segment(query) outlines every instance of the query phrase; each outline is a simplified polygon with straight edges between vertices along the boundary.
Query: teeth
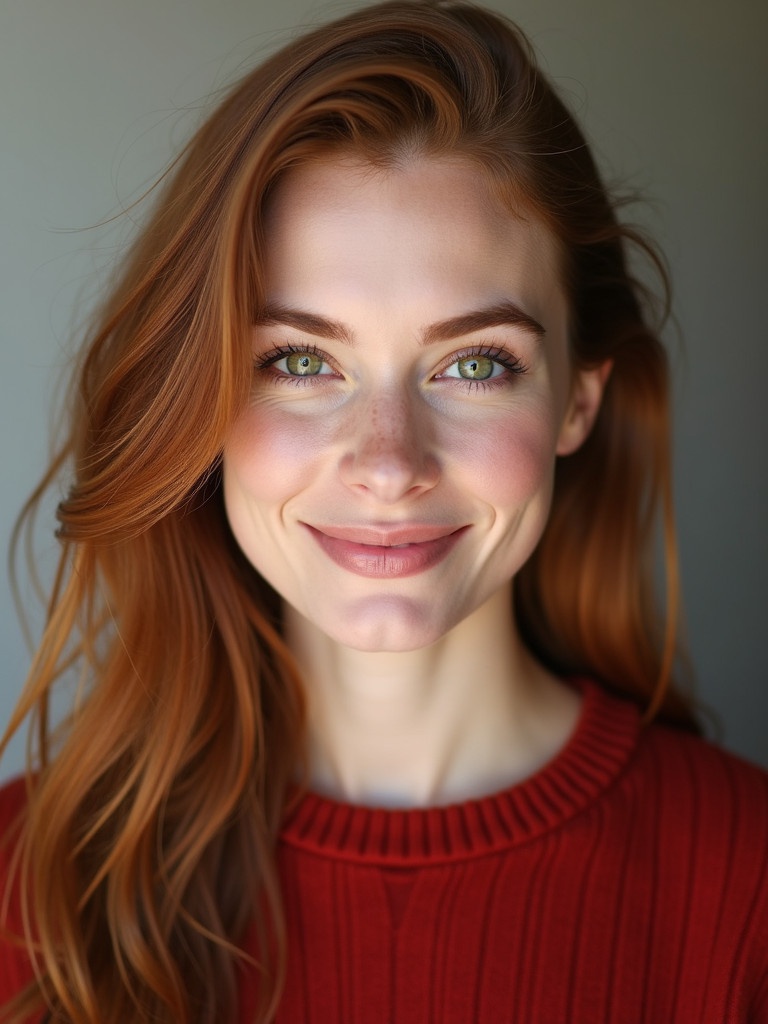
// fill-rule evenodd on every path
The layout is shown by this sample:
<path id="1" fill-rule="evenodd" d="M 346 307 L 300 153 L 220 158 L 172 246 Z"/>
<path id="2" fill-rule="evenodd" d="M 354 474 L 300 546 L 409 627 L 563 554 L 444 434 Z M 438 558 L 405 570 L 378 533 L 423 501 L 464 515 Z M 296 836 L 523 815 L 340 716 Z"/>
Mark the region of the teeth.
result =
<path id="1" fill-rule="evenodd" d="M 405 548 L 409 547 L 411 545 L 409 543 L 405 543 L 403 544 L 393 545 L 389 546 L 394 549 L 398 549 Z"/>

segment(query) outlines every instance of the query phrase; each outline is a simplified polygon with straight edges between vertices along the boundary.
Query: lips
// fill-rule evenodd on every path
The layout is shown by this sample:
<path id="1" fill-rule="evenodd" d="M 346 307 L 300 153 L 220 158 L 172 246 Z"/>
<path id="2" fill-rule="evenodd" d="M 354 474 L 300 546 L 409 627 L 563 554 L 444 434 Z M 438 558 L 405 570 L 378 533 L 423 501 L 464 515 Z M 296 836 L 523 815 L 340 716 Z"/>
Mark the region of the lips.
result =
<path id="1" fill-rule="evenodd" d="M 468 527 L 452 527 L 415 524 L 392 527 L 345 527 L 325 526 L 318 528 L 304 524 L 326 555 L 339 566 L 357 575 L 374 578 L 401 578 L 424 572 L 438 564 L 447 556 Z"/>

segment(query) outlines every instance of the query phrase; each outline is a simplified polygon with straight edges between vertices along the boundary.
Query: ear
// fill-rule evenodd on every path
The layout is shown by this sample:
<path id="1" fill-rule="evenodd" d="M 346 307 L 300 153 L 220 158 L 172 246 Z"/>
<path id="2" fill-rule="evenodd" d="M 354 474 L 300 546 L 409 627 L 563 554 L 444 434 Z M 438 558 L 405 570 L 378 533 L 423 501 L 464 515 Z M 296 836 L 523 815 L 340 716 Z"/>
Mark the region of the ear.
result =
<path id="1" fill-rule="evenodd" d="M 569 455 L 578 449 L 587 437 L 593 425 L 599 410 L 605 386 L 613 365 L 612 360 L 608 360 L 595 367 L 574 371 L 569 402 L 560 430 L 556 450 L 556 455 Z"/>

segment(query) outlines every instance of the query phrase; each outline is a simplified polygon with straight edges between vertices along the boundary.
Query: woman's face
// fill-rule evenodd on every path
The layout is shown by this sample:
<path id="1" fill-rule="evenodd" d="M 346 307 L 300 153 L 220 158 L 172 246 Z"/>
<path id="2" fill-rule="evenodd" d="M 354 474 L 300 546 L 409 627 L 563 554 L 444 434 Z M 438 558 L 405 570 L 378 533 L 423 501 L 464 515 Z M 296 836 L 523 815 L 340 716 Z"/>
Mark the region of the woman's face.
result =
<path id="1" fill-rule="evenodd" d="M 574 450 L 585 436 L 600 398 L 596 373 L 572 374 L 567 343 L 568 316 L 553 241 L 537 220 L 516 218 L 490 198 L 478 169 L 466 161 L 424 158 L 386 172 L 354 161 L 320 161 L 289 172 L 271 201 L 266 224 L 266 280 L 268 311 L 251 335 L 254 366 L 252 395 L 224 449 L 224 494 L 228 518 L 237 541 L 255 568 L 299 613 L 339 643 L 362 650 L 410 651 L 433 643 L 504 588 L 531 553 L 546 525 L 556 456 Z"/>

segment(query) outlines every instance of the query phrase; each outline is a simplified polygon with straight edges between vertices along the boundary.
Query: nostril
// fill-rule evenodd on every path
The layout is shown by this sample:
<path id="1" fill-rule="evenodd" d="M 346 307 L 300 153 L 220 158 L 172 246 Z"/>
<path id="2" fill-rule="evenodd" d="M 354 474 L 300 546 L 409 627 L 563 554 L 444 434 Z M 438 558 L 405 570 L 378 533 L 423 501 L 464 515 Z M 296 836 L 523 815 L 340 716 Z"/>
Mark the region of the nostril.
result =
<path id="1" fill-rule="evenodd" d="M 341 461 L 340 470 L 342 479 L 347 486 L 356 489 L 362 489 L 388 501 L 398 500 L 415 489 L 420 490 L 434 486 L 437 476 L 435 460 L 413 444 L 401 439 L 395 441 L 384 436 L 376 436 L 348 451 Z"/>

